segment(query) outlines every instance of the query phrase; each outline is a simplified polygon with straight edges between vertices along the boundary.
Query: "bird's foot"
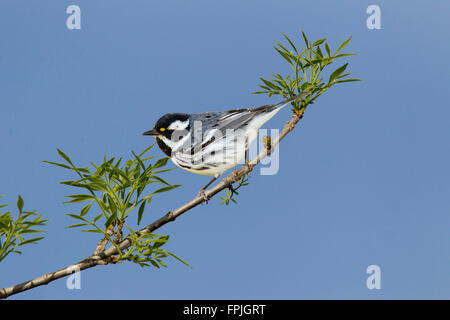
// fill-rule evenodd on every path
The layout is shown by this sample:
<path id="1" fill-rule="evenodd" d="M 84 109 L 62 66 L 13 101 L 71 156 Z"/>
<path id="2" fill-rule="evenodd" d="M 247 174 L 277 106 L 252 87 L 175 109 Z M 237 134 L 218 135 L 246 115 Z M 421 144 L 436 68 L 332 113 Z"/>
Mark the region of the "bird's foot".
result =
<path id="1" fill-rule="evenodd" d="M 197 197 L 201 197 L 207 205 L 209 199 L 211 198 L 207 196 L 205 190 L 206 189 L 200 189 L 200 190 L 197 195 Z"/>

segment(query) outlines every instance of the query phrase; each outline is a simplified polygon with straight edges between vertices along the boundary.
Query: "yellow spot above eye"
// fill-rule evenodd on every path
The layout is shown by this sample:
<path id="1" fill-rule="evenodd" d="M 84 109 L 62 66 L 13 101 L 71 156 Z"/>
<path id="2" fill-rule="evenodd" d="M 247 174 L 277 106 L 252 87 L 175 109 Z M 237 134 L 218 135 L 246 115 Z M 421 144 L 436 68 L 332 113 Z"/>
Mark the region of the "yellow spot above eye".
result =
<path id="1" fill-rule="evenodd" d="M 163 132 L 167 129 L 164 128 L 160 128 L 160 131 Z"/>

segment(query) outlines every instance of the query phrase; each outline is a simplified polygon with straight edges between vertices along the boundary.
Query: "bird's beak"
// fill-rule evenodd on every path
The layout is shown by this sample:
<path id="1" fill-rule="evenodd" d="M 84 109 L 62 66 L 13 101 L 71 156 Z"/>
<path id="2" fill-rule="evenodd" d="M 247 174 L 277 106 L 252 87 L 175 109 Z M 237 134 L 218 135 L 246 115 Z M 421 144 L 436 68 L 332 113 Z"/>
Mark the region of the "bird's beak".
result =
<path id="1" fill-rule="evenodd" d="M 143 135 L 148 135 L 155 136 L 159 135 L 159 132 L 157 130 L 153 129 L 150 130 L 145 132 L 144 131 Z"/>

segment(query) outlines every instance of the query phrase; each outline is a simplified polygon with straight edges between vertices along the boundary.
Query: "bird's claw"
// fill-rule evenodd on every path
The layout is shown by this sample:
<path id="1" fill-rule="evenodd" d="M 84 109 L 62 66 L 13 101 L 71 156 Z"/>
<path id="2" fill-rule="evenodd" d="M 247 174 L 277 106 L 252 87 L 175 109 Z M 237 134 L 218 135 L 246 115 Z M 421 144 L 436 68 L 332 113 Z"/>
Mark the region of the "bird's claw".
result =
<path id="1" fill-rule="evenodd" d="M 207 204 L 209 202 L 207 201 L 211 198 L 207 196 L 205 190 L 203 189 L 201 189 L 198 194 L 197 196 L 202 198 Z"/>

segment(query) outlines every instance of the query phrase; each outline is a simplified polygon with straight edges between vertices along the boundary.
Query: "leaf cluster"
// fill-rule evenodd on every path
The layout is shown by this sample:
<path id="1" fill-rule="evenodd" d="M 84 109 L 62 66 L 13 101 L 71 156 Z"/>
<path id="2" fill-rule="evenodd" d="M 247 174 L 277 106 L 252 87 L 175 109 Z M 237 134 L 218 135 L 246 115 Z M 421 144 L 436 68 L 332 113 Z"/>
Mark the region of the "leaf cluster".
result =
<path id="1" fill-rule="evenodd" d="M 155 195 L 172 190 L 180 186 L 170 184 L 159 175 L 173 169 L 163 169 L 169 159 L 167 157 L 151 162 L 156 156 L 146 156 L 147 152 L 155 145 L 153 144 L 140 153 L 131 152 L 133 157 L 127 160 L 113 157 L 109 159 L 105 156 L 100 164 L 91 163 L 90 167 L 76 167 L 70 158 L 62 151 L 57 149 L 58 154 L 65 161 L 61 163 L 49 161 L 44 162 L 67 169 L 75 173 L 79 177 L 75 180 L 62 181 L 61 183 L 75 188 L 81 191 L 65 196 L 69 199 L 64 203 L 85 203 L 78 213 L 66 214 L 78 222 L 66 228 L 81 228 L 85 232 L 98 233 L 103 237 L 95 251 L 102 251 L 108 243 L 116 247 L 119 254 L 116 260 L 128 260 L 143 266 L 151 264 L 156 267 L 158 265 L 165 266 L 160 260 L 165 257 L 174 255 L 159 248 L 168 241 L 168 236 L 159 236 L 152 234 L 140 234 L 127 224 L 128 219 L 133 216 L 139 226 L 146 208 L 151 202 Z M 133 244 L 124 253 L 117 245 L 124 239 L 123 230 L 128 230 L 127 236 Z M 150 186 L 154 186 L 151 191 L 146 191 Z"/>
<path id="2" fill-rule="evenodd" d="M 343 64 L 330 73 L 328 77 L 324 80 L 324 70 L 339 59 L 354 55 L 353 53 L 341 53 L 342 49 L 349 43 L 351 37 L 341 43 L 333 53 L 325 37 L 313 42 L 308 39 L 303 31 L 302 36 L 305 45 L 301 47 L 295 45 L 294 43 L 287 35 L 283 34 L 287 42 L 286 46 L 276 41 L 275 49 L 288 64 L 291 68 L 292 72 L 286 76 L 276 73 L 272 73 L 273 79 L 268 79 L 260 78 L 263 83 L 258 86 L 264 90 L 253 92 L 256 94 L 268 94 L 269 97 L 273 95 L 281 95 L 286 98 L 292 97 L 302 92 L 311 92 L 311 94 L 301 100 L 292 103 L 294 112 L 302 113 L 308 104 L 313 104 L 316 99 L 331 87 L 337 84 L 347 82 L 358 81 L 361 79 L 348 78 L 352 73 L 345 73 L 348 63 Z"/>
<path id="3" fill-rule="evenodd" d="M 18 213 L 18 217 L 14 220 L 9 211 L 0 214 L 0 263 L 9 253 L 16 253 L 20 254 L 23 253 L 17 249 L 24 245 L 33 243 L 34 244 L 45 237 L 37 237 L 27 238 L 28 235 L 43 232 L 43 230 L 36 229 L 36 227 L 43 226 L 49 220 L 43 219 L 42 215 L 37 214 L 36 211 L 23 211 L 24 202 L 21 196 L 19 194 L 17 203 Z M 0 205 L 0 209 L 5 207 L 8 205 Z"/>
<path id="4" fill-rule="evenodd" d="M 239 192 L 237 192 L 238 189 L 249 184 L 248 179 L 249 181 L 249 175 L 244 175 L 237 181 L 238 185 L 235 187 L 231 186 L 227 189 L 226 190 L 226 195 L 219 198 L 223 201 L 220 204 L 230 205 L 230 202 L 237 203 L 237 202 L 234 197 L 235 195 L 239 195 Z"/>
<path id="5" fill-rule="evenodd" d="M 169 239 L 169 235 L 165 235 L 165 236 L 147 233 L 141 234 L 134 232 L 131 229 L 129 237 L 132 243 L 131 247 L 127 251 L 126 253 L 120 255 L 119 260 L 126 260 L 134 262 L 142 267 L 151 265 L 157 268 L 164 267 L 168 266 L 161 260 L 170 256 L 176 259 L 189 267 L 192 267 L 190 265 L 172 253 L 160 247 L 167 243 Z"/>
<path id="6" fill-rule="evenodd" d="M 280 95 L 287 99 L 295 96 L 303 92 L 310 92 L 310 94 L 299 100 L 292 102 L 292 111 L 301 116 L 309 104 L 313 104 L 316 99 L 334 85 L 346 82 L 360 81 L 361 80 L 349 77 L 352 73 L 345 73 L 348 63 L 343 64 L 333 71 L 326 77 L 324 76 L 329 66 L 341 58 L 356 55 L 352 53 L 341 53 L 350 41 L 351 37 L 341 43 L 337 49 L 333 52 L 325 38 L 314 41 L 310 41 L 303 31 L 302 36 L 304 45 L 300 46 L 295 44 L 287 35 L 283 35 L 288 44 L 284 45 L 278 42 L 274 48 L 281 57 L 289 64 L 291 72 L 288 75 L 284 76 L 279 73 L 272 73 L 272 79 L 259 78 L 263 82 L 258 86 L 264 90 L 253 92 L 255 94 L 266 94 L 270 97 L 274 95 Z M 237 203 L 234 196 L 238 194 L 237 189 L 248 184 L 248 178 L 239 180 L 238 187 L 227 190 L 225 196 L 220 197 L 222 200 L 221 204 L 227 205 L 231 202 Z M 263 142 L 270 147 L 270 138 Z"/>

